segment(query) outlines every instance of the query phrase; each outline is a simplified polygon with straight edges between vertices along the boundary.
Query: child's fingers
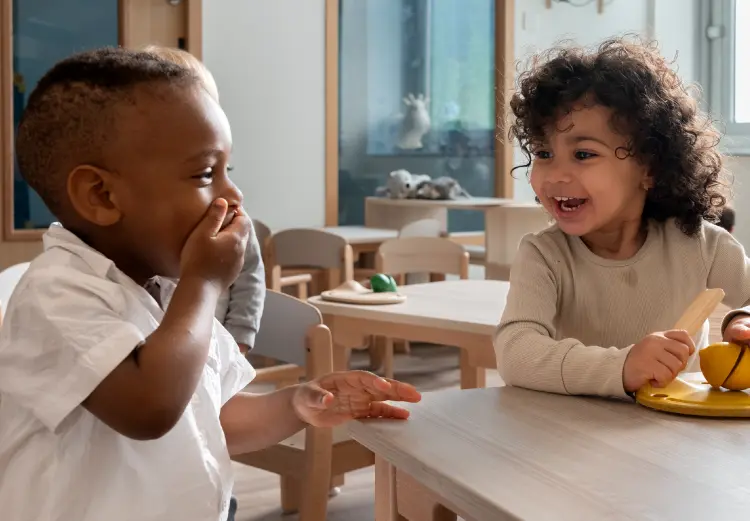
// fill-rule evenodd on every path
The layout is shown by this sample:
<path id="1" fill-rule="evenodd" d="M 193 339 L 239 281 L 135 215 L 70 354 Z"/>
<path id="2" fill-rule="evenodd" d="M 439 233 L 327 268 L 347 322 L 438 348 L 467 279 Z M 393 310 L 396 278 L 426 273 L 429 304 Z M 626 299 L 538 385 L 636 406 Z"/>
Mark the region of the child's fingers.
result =
<path id="1" fill-rule="evenodd" d="M 731 324 L 725 331 L 725 336 L 726 340 L 731 341 L 736 341 L 745 342 L 750 340 L 750 329 L 745 323 L 740 322 Z"/>
<path id="2" fill-rule="evenodd" d="M 387 398 L 390 400 L 395 400 L 415 403 L 421 401 L 421 394 L 415 387 L 410 384 L 396 380 L 390 379 L 384 379 L 391 385 L 390 394 L 391 398 Z"/>
<path id="3" fill-rule="evenodd" d="M 312 409 L 321 410 L 328 408 L 334 399 L 333 394 L 312 383 L 311 383 L 303 387 L 304 397 L 304 403 Z"/>
<path id="4" fill-rule="evenodd" d="M 393 405 L 385 402 L 373 402 L 370 407 L 368 417 L 373 418 L 403 419 L 407 419 L 410 414 L 408 410 Z"/>
<path id="5" fill-rule="evenodd" d="M 652 380 L 656 382 L 656 387 L 662 388 L 669 384 L 674 378 L 674 377 L 670 368 L 659 361 L 654 360 L 652 370 Z"/>

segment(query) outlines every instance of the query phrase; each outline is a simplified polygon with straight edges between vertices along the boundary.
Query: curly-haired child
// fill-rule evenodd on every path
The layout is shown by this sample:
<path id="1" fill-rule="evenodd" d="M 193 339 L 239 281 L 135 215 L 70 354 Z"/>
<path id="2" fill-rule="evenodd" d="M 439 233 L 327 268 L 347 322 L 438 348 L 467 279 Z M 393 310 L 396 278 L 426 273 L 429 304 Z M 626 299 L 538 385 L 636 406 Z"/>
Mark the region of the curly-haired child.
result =
<path id="1" fill-rule="evenodd" d="M 707 288 L 723 288 L 726 304 L 733 308 L 721 324 L 725 340 L 750 341 L 750 306 L 750 277 L 750 263 L 741 244 L 715 223 L 725 203 L 722 156 L 717 147 L 719 135 L 676 74 L 653 45 L 619 38 L 606 41 L 593 51 L 567 45 L 534 57 L 531 68 L 519 77 L 519 88 L 510 101 L 514 119 L 509 130 L 529 160 L 530 182 L 540 203 L 556 221 L 550 228 L 523 238 L 512 267 L 507 305 L 496 334 L 495 347 L 499 370 L 506 384 L 557 393 L 627 397 L 649 381 L 663 387 L 685 369 L 693 370 L 697 349 L 707 344 L 707 325 L 694 340 L 685 331 L 673 330 L 673 325 L 697 294 Z"/>

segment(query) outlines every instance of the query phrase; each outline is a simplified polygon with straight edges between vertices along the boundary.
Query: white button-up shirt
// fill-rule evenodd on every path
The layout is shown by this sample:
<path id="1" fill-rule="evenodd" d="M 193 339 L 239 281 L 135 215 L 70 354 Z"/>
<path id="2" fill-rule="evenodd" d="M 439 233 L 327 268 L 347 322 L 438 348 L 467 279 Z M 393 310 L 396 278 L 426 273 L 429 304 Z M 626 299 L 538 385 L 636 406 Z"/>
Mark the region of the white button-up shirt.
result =
<path id="1" fill-rule="evenodd" d="M 233 483 L 229 456 L 219 418 L 220 408 L 253 379 L 255 373 L 224 328 L 216 320 L 209 353 L 200 383 L 177 425 L 161 439 L 141 442 L 119 435 L 80 405 L 102 380 L 158 327 L 164 313 L 156 299 L 115 267 L 113 262 L 92 249 L 59 225 L 53 225 L 44 237 L 45 252 L 33 261 L 15 291 L 4 314 L 0 340 L 0 517 L 5 521 L 76 521 L 225 520 Z M 160 284 L 165 297 L 172 291 L 167 280 Z"/>

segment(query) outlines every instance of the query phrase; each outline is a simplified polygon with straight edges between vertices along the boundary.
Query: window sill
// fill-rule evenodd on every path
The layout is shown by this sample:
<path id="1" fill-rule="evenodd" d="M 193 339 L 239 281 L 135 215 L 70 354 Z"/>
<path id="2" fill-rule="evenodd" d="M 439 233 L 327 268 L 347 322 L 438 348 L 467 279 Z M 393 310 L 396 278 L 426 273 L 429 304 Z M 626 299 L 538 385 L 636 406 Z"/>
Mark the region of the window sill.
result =
<path id="1" fill-rule="evenodd" d="M 726 134 L 722 136 L 719 146 L 721 152 L 730 156 L 750 156 L 750 134 L 733 134 L 735 135 Z"/>

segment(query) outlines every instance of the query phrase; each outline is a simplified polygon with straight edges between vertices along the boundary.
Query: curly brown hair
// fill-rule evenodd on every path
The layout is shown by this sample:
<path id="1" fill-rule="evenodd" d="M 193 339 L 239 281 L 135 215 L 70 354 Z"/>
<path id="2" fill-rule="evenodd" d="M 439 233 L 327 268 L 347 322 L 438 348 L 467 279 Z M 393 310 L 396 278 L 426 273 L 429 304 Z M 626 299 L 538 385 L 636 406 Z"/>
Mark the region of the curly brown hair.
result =
<path id="1" fill-rule="evenodd" d="M 652 42 L 644 42 L 633 36 L 608 39 L 592 51 L 577 46 L 562 45 L 532 57 L 528 70 L 520 75 L 517 89 L 511 98 L 510 105 L 514 118 L 509 127 L 509 137 L 517 140 L 527 160 L 526 164 L 513 168 L 528 168 L 532 161 L 532 148 L 545 140 L 545 129 L 581 103 L 601 105 L 613 110 L 611 125 L 615 131 L 629 139 L 627 149 L 616 155 L 621 158 L 631 156 L 648 167 L 654 186 L 649 190 L 643 214 L 644 222 L 651 219 L 661 222 L 673 217 L 684 233 L 694 235 L 700 230 L 703 219 L 716 222 L 726 202 L 723 157 L 718 149 L 719 133 L 708 116 L 699 110 L 698 103 Z"/>

